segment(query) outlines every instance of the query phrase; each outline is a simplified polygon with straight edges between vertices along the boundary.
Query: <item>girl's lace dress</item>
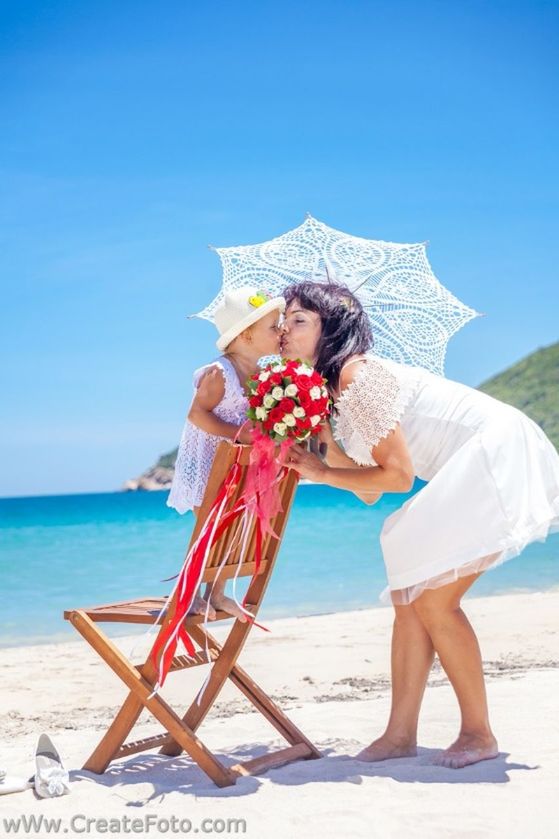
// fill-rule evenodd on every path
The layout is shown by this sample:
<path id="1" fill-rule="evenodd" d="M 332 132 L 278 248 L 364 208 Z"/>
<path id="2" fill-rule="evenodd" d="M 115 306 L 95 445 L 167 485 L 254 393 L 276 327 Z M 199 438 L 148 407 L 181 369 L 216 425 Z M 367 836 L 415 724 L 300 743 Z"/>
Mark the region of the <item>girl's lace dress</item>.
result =
<path id="1" fill-rule="evenodd" d="M 186 420 L 180 442 L 175 467 L 175 472 L 170 492 L 166 504 L 181 513 L 185 512 L 201 505 L 218 444 L 222 438 L 208 433 Z M 224 355 L 215 361 L 196 370 L 193 379 L 195 389 L 205 372 L 216 366 L 223 375 L 225 387 L 224 397 L 213 411 L 221 420 L 241 426 L 245 420 L 248 403 L 234 366 Z"/>

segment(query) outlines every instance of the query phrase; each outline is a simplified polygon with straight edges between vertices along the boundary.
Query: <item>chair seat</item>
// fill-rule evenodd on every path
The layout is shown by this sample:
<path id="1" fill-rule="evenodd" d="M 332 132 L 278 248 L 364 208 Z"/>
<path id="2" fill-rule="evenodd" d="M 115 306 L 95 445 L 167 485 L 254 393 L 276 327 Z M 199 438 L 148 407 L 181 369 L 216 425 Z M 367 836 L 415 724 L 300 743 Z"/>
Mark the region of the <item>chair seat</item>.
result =
<path id="1" fill-rule="evenodd" d="M 166 601 L 166 597 L 154 597 L 152 598 L 142 598 L 95 606 L 84 607 L 64 611 L 64 618 L 70 621 L 72 613 L 77 611 L 84 612 L 93 622 L 111 622 L 133 624 L 155 624 L 158 616 Z M 184 621 L 185 625 L 195 625 L 203 623 L 204 615 L 188 615 Z M 217 614 L 214 622 L 233 618 L 229 613 L 220 610 L 215 613 Z M 254 604 L 247 604 L 246 608 L 251 611 Z"/>

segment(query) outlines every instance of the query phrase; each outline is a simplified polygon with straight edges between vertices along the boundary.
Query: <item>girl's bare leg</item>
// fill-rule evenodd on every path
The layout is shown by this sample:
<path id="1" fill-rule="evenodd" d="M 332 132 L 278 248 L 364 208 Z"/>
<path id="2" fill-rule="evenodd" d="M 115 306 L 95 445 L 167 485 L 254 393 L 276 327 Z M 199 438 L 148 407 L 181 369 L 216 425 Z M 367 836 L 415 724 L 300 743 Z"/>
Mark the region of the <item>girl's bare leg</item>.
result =
<path id="1" fill-rule="evenodd" d="M 385 733 L 373 742 L 356 756 L 359 760 L 376 761 L 416 754 L 417 732 L 419 712 L 428 676 L 434 657 L 434 649 L 430 638 L 421 621 L 410 604 L 406 606 L 395 606 L 395 618 L 393 627 L 391 661 L 392 689 L 392 703 L 390 716 Z"/>
<path id="2" fill-rule="evenodd" d="M 225 590 L 226 580 L 219 578 L 212 583 L 207 583 L 204 597 L 209 601 L 214 610 L 221 610 L 226 612 L 237 619 L 241 622 L 246 622 L 247 617 L 237 604 L 234 599 L 225 595 Z"/>
<path id="3" fill-rule="evenodd" d="M 205 616 L 207 611 L 208 620 L 215 620 L 216 614 L 214 607 L 210 604 L 207 603 L 207 599 L 202 598 L 200 595 L 196 594 L 188 613 L 190 615 L 200 615 Z"/>
<path id="4" fill-rule="evenodd" d="M 190 609 L 189 614 L 198 614 L 205 615 L 207 611 L 209 620 L 216 620 L 216 609 L 224 611 L 243 622 L 247 620 L 246 616 L 232 598 L 225 595 L 225 588 L 226 580 L 217 578 L 219 579 L 206 584 L 204 598 L 197 594 Z M 195 506 L 194 511 L 196 518 L 200 508 Z"/>
<path id="5" fill-rule="evenodd" d="M 456 694 L 461 712 L 461 726 L 458 738 L 437 760 L 438 764 L 453 768 L 459 768 L 479 761 L 493 758 L 498 755 L 497 742 L 490 727 L 481 655 L 476 635 L 460 605 L 461 598 L 479 575 L 474 574 L 442 587 L 425 591 L 411 604 L 430 637 L 435 650 Z"/>

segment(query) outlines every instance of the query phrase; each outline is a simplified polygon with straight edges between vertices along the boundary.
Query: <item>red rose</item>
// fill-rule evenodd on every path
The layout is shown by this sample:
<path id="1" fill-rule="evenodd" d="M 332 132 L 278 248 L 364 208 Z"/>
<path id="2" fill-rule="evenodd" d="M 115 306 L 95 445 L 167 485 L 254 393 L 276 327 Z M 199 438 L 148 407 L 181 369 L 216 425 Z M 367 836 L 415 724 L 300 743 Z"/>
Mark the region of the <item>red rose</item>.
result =
<path id="1" fill-rule="evenodd" d="M 261 381 L 258 386 L 257 391 L 260 396 L 264 396 L 266 394 L 270 391 L 271 387 L 271 386 L 268 379 L 268 381 Z"/>
<path id="2" fill-rule="evenodd" d="M 312 416 L 313 412 L 314 413 L 322 416 L 326 411 L 327 403 L 328 405 L 328 399 L 322 398 L 314 401 L 311 404 L 310 412 Z"/>
<path id="3" fill-rule="evenodd" d="M 314 386 L 311 380 L 311 377 L 306 375 L 301 375 L 296 378 L 296 383 L 300 391 L 307 392 Z"/>
<path id="4" fill-rule="evenodd" d="M 320 432 L 321 428 L 321 424 L 319 422 L 316 426 L 312 427 L 311 432 L 311 434 L 317 434 Z"/>
<path id="5" fill-rule="evenodd" d="M 305 416 L 297 419 L 297 426 L 298 430 L 306 430 L 310 428 L 311 428 L 311 421 L 309 417 Z"/>
<path id="6" fill-rule="evenodd" d="M 268 381 L 274 386 L 281 386 L 282 384 L 282 375 L 278 372 L 276 372 L 271 375 Z"/>
<path id="7" fill-rule="evenodd" d="M 265 430 L 270 431 L 272 431 L 274 426 L 274 421 L 269 418 L 263 422 L 263 426 Z"/>
<path id="8" fill-rule="evenodd" d="M 283 413 L 292 413 L 294 408 L 296 407 L 295 403 L 292 399 L 288 398 L 283 398 L 279 403 L 279 407 L 282 409 Z"/>
<path id="9" fill-rule="evenodd" d="M 281 422 L 283 421 L 284 412 L 281 408 L 281 402 L 279 407 L 278 405 L 270 411 L 268 416 L 272 423 Z"/>
<path id="10" fill-rule="evenodd" d="M 254 408 L 259 407 L 261 404 L 261 398 L 258 396 L 254 396 L 249 398 L 249 405 Z"/>
<path id="11" fill-rule="evenodd" d="M 318 371 L 314 370 L 310 378 L 313 384 L 314 385 L 321 386 L 323 383 L 323 378 Z"/>
<path id="12" fill-rule="evenodd" d="M 312 404 L 312 400 L 308 392 L 303 391 L 298 394 L 298 398 L 301 406 L 307 411 Z"/>

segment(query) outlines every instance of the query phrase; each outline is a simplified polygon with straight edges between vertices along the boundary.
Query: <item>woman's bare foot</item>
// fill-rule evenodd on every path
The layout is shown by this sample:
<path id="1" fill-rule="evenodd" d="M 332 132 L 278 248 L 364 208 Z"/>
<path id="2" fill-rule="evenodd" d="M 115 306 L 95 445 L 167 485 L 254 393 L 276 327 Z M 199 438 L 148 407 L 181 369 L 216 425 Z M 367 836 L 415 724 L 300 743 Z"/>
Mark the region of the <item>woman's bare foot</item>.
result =
<path id="1" fill-rule="evenodd" d="M 213 621 L 216 617 L 216 612 L 214 607 L 201 597 L 197 595 L 194 599 L 188 613 L 190 615 L 200 615 L 205 616 L 207 611 L 208 619 Z"/>
<path id="2" fill-rule="evenodd" d="M 242 622 L 246 622 L 247 618 L 245 614 L 233 599 L 227 596 L 222 592 L 214 592 L 211 596 L 210 602 L 215 609 L 224 611 Z"/>
<path id="3" fill-rule="evenodd" d="M 461 734 L 453 744 L 434 759 L 434 764 L 450 768 L 458 769 L 476 763 L 480 761 L 492 759 L 498 756 L 498 747 L 496 739 L 491 735 Z"/>
<path id="4" fill-rule="evenodd" d="M 356 755 L 355 758 L 359 760 L 371 762 L 381 761 L 394 758 L 409 757 L 417 756 L 417 750 L 415 741 L 404 739 L 399 740 L 393 739 L 384 734 Z"/>

